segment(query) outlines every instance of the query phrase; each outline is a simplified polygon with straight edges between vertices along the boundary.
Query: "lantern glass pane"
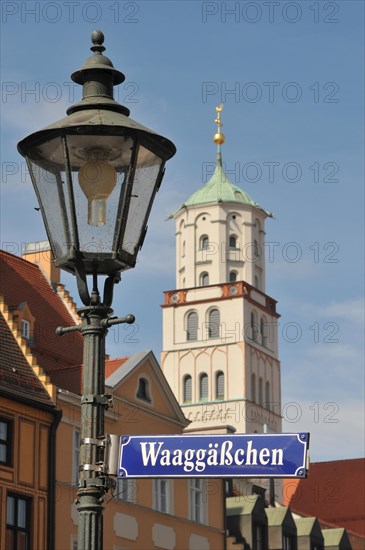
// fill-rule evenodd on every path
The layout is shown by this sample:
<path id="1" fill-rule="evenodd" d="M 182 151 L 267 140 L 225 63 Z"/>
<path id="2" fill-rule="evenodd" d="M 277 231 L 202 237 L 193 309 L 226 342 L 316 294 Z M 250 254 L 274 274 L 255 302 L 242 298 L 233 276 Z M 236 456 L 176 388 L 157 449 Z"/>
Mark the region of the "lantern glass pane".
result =
<path id="1" fill-rule="evenodd" d="M 126 179 L 126 173 L 129 169 L 134 143 L 132 138 L 120 136 L 73 135 L 67 137 L 67 147 L 69 158 L 73 195 L 77 221 L 80 252 L 88 258 L 100 261 L 112 257 L 115 232 L 120 213 L 119 209 Z"/>
<path id="2" fill-rule="evenodd" d="M 154 197 L 156 182 L 159 173 L 162 160 L 145 147 L 141 146 L 139 148 L 135 172 L 131 194 L 130 204 L 125 228 L 122 243 L 122 249 L 134 256 L 138 252 L 137 248 L 139 244 L 142 232 L 147 221 L 146 217 Z"/>
<path id="3" fill-rule="evenodd" d="M 89 256 L 92 254 L 96 260 L 101 260 L 105 254 L 110 255 L 112 251 L 120 197 L 125 179 L 124 173 L 117 173 L 115 184 L 111 192 L 107 198 L 98 199 L 98 194 L 89 193 L 87 197 L 79 184 L 79 171 L 73 171 L 71 175 L 78 230 L 80 252 Z M 90 171 L 92 175 L 92 169 Z"/>
<path id="4" fill-rule="evenodd" d="M 44 215 L 44 219 L 55 260 L 62 260 L 58 265 L 67 269 L 73 264 L 74 251 L 79 251 L 86 260 L 85 269 L 90 273 L 94 268 L 94 260 L 98 261 L 98 273 L 110 273 L 120 265 L 113 264 L 114 252 L 113 247 L 118 240 L 115 236 L 116 228 L 120 226 L 121 213 L 120 208 L 124 204 L 126 175 L 130 168 L 134 142 L 131 137 L 90 134 L 92 135 L 69 135 L 63 140 L 59 137 L 47 141 L 30 149 L 28 155 L 32 178 Z"/>
<path id="5" fill-rule="evenodd" d="M 56 260 L 67 255 L 72 242 L 70 227 L 70 209 L 67 197 L 66 181 L 62 171 L 65 167 L 46 160 L 39 156 L 38 148 L 30 150 L 29 157 L 29 164 L 32 180 L 42 211 L 53 254 Z M 48 143 L 56 149 L 60 146 L 61 138 L 57 138 Z"/>

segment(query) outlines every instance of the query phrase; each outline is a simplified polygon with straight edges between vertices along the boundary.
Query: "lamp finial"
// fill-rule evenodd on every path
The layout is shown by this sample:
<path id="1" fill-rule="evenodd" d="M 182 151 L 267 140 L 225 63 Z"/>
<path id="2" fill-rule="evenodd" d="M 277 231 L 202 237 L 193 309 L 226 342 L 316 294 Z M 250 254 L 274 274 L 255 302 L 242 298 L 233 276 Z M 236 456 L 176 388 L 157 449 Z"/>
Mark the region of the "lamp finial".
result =
<path id="1" fill-rule="evenodd" d="M 105 39 L 103 32 L 99 30 L 94 30 L 92 33 L 91 38 L 93 45 L 90 49 L 92 50 L 90 51 L 102 53 L 105 49 L 105 48 L 102 44 L 104 43 L 104 39 Z"/>

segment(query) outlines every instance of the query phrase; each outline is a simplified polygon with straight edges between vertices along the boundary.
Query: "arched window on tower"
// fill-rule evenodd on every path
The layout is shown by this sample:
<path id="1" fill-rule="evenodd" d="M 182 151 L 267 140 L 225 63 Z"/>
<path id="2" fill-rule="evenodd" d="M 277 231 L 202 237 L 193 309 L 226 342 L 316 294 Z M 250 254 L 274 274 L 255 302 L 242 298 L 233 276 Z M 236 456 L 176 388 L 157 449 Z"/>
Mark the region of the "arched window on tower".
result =
<path id="1" fill-rule="evenodd" d="M 202 235 L 200 239 L 200 250 L 208 250 L 209 246 L 209 237 L 206 235 Z"/>
<path id="2" fill-rule="evenodd" d="M 220 332 L 220 312 L 218 309 L 214 308 L 209 311 L 208 320 L 208 338 L 211 339 L 215 338 L 219 338 Z"/>
<path id="3" fill-rule="evenodd" d="M 261 342 L 264 347 L 268 346 L 267 345 L 267 325 L 266 321 L 264 317 L 263 316 L 260 320 L 260 326 Z"/>
<path id="4" fill-rule="evenodd" d="M 266 381 L 265 388 L 265 407 L 271 410 L 271 403 L 270 386 L 270 382 L 268 381 Z"/>
<path id="5" fill-rule="evenodd" d="M 185 255 L 186 248 L 186 244 L 185 241 L 183 241 L 182 246 L 182 257 L 186 256 Z"/>
<path id="6" fill-rule="evenodd" d="M 261 376 L 259 379 L 258 397 L 258 401 L 260 406 L 263 406 L 263 381 Z"/>
<path id="7" fill-rule="evenodd" d="M 259 247 L 257 239 L 255 239 L 254 242 L 254 254 L 256 259 L 258 259 L 260 254 L 259 253 Z"/>
<path id="8" fill-rule="evenodd" d="M 215 396 L 217 400 L 223 400 L 224 398 L 224 374 L 221 370 L 216 373 L 216 396 Z"/>
<path id="9" fill-rule="evenodd" d="M 209 284 L 209 274 L 206 272 L 202 272 L 200 276 L 200 286 L 208 286 Z"/>
<path id="10" fill-rule="evenodd" d="M 252 311 L 251 314 L 250 319 L 251 317 L 251 337 L 253 341 L 257 341 L 258 337 L 258 326 L 257 315 L 255 311 Z"/>
<path id="11" fill-rule="evenodd" d="M 197 340 L 198 328 L 198 316 L 197 312 L 193 311 L 192 311 L 187 314 L 187 340 Z"/>
<path id="12" fill-rule="evenodd" d="M 230 282 L 234 282 L 237 281 L 237 277 L 238 275 L 237 271 L 232 270 L 231 272 L 230 270 L 229 276 L 229 280 Z"/>
<path id="13" fill-rule="evenodd" d="M 208 375 L 204 373 L 200 375 L 199 382 L 199 400 L 202 401 L 207 401 L 208 399 Z"/>
<path id="14" fill-rule="evenodd" d="M 251 379 L 251 398 L 252 402 L 256 402 L 256 375 L 253 373 L 252 372 Z"/>
<path id="15" fill-rule="evenodd" d="M 183 402 L 186 403 L 190 403 L 192 400 L 192 377 L 189 375 L 185 375 L 183 381 Z"/>
<path id="16" fill-rule="evenodd" d="M 234 235 L 230 235 L 229 238 L 229 249 L 234 250 L 237 248 L 237 237 Z"/>

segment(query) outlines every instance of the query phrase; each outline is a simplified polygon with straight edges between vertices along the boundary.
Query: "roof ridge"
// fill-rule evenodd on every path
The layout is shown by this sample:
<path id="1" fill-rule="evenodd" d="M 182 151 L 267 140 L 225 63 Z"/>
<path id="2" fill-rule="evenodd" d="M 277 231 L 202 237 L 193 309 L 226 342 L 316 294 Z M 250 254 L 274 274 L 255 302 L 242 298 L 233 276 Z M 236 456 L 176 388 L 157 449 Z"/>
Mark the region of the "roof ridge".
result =
<path id="1" fill-rule="evenodd" d="M 19 261 L 27 263 L 27 264 L 36 268 L 40 271 L 38 265 L 26 259 L 21 256 L 16 255 L 2 249 L 0 249 L 0 253 L 15 259 Z"/>

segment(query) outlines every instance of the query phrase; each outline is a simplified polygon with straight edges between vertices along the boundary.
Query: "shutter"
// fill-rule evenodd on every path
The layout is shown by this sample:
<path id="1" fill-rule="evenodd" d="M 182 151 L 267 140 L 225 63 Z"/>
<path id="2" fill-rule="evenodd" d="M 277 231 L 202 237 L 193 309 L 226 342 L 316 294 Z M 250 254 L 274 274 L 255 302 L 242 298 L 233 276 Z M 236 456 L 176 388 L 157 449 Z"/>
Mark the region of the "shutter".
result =
<path id="1" fill-rule="evenodd" d="M 270 397 L 270 384 L 267 380 L 266 384 L 265 399 L 265 404 L 266 408 L 270 409 L 271 408 Z"/>
<path id="2" fill-rule="evenodd" d="M 209 240 L 208 236 L 203 236 L 201 239 L 201 249 L 204 250 L 208 250 L 209 246 Z"/>
<path id="3" fill-rule="evenodd" d="M 256 378 L 255 374 L 252 374 L 251 381 L 251 400 L 254 402 L 256 402 Z"/>
<path id="4" fill-rule="evenodd" d="M 263 406 L 263 381 L 261 377 L 259 379 L 259 405 Z"/>
<path id="5" fill-rule="evenodd" d="M 220 334 L 220 313 L 218 309 L 214 309 L 209 312 L 209 316 L 208 337 L 210 338 L 218 338 Z"/>
<path id="6" fill-rule="evenodd" d="M 208 286 L 209 284 L 209 274 L 205 272 L 203 273 L 202 273 L 200 278 L 201 282 L 201 286 Z"/>
<path id="7" fill-rule="evenodd" d="M 184 378 L 184 397 L 183 395 L 184 402 L 191 402 L 192 400 L 192 379 L 189 375 Z"/>
<path id="8" fill-rule="evenodd" d="M 198 324 L 198 315 L 196 312 L 192 312 L 188 314 L 187 321 L 187 340 L 197 340 Z"/>
<path id="9" fill-rule="evenodd" d="M 223 399 L 224 397 L 224 374 L 223 372 L 219 372 L 217 375 L 216 384 L 216 398 L 219 399 Z"/>
<path id="10" fill-rule="evenodd" d="M 200 378 L 200 400 L 207 400 L 208 398 L 208 377 L 206 374 L 202 374 Z"/>

